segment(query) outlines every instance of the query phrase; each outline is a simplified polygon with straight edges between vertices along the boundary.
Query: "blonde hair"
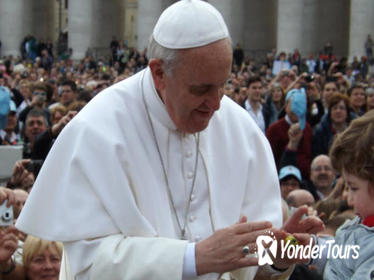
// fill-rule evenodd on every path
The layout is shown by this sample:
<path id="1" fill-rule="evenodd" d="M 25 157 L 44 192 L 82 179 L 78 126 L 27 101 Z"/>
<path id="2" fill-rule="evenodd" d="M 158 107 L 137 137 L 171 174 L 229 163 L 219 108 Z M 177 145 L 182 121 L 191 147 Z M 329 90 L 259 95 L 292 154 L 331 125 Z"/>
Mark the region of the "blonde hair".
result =
<path id="1" fill-rule="evenodd" d="M 61 242 L 57 242 L 44 240 L 38 238 L 30 235 L 28 235 L 23 246 L 23 254 L 22 258 L 23 260 L 23 264 L 26 270 L 27 270 L 34 256 L 45 251 L 45 250 L 50 249 L 54 245 L 61 259 L 62 257 L 62 253 L 63 247 Z"/>
<path id="2" fill-rule="evenodd" d="M 371 183 L 370 185 L 374 186 L 374 109 L 362 116 L 354 120 L 353 120 L 348 128 L 343 132 L 337 136 L 330 150 L 330 156 L 333 167 L 340 172 L 345 171 L 361 178 L 367 180 Z"/>
<path id="3" fill-rule="evenodd" d="M 87 103 L 88 102 L 82 101 L 75 101 L 73 102 L 67 107 L 67 111 L 75 111 L 79 112 Z"/>
<path id="4" fill-rule="evenodd" d="M 67 108 L 63 105 L 59 105 L 61 104 L 57 105 L 51 108 L 50 111 L 50 115 L 53 116 L 56 112 L 60 112 L 63 116 L 64 115 L 67 113 Z"/>

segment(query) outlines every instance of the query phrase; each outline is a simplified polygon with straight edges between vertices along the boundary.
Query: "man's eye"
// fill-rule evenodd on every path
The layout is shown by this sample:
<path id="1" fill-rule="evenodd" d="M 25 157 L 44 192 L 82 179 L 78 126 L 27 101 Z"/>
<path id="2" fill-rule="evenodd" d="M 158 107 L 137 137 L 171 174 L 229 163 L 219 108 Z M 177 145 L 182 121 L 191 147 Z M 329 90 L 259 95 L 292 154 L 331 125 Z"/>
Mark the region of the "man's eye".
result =
<path id="1" fill-rule="evenodd" d="M 195 95 L 202 95 L 209 91 L 210 87 L 208 86 L 192 86 L 190 89 L 191 93 Z"/>

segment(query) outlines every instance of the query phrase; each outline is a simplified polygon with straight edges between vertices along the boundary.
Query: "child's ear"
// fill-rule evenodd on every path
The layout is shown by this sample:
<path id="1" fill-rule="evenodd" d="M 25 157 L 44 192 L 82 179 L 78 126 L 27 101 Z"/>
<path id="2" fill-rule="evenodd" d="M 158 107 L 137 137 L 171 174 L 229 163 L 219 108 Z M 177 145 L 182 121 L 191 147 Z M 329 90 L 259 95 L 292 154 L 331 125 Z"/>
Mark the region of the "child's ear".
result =
<path id="1" fill-rule="evenodd" d="M 370 182 L 368 184 L 368 190 L 370 197 L 374 199 L 374 184 Z"/>

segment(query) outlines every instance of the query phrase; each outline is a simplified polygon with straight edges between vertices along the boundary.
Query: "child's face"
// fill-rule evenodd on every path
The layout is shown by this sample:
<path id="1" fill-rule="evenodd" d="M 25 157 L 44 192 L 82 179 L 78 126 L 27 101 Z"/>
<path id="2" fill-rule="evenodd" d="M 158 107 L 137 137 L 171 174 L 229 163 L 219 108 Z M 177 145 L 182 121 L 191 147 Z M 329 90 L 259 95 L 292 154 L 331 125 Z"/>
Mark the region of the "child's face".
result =
<path id="1" fill-rule="evenodd" d="M 349 204 L 353 206 L 355 214 L 360 216 L 363 219 L 371 215 L 374 215 L 374 192 L 368 180 L 365 180 L 352 174 L 348 173 L 344 171 L 343 175 L 348 187 L 348 200 Z"/>

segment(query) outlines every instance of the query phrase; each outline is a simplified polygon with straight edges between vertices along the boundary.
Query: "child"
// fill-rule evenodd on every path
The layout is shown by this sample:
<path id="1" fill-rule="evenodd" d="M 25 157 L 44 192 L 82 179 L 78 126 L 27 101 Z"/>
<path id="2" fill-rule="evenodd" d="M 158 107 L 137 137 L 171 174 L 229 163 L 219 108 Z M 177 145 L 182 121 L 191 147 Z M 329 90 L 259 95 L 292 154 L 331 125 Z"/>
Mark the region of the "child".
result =
<path id="1" fill-rule="evenodd" d="M 357 217 L 348 221 L 339 228 L 336 234 L 335 240 L 337 245 L 347 246 L 360 245 L 358 258 L 353 258 L 352 255 L 348 258 L 329 258 L 324 271 L 324 279 L 373 279 L 374 275 L 374 109 L 363 116 L 353 121 L 349 127 L 341 134 L 337 136 L 330 151 L 330 157 L 334 168 L 342 174 L 348 186 L 349 191 L 348 196 L 348 201 L 353 205 L 354 211 Z"/>

